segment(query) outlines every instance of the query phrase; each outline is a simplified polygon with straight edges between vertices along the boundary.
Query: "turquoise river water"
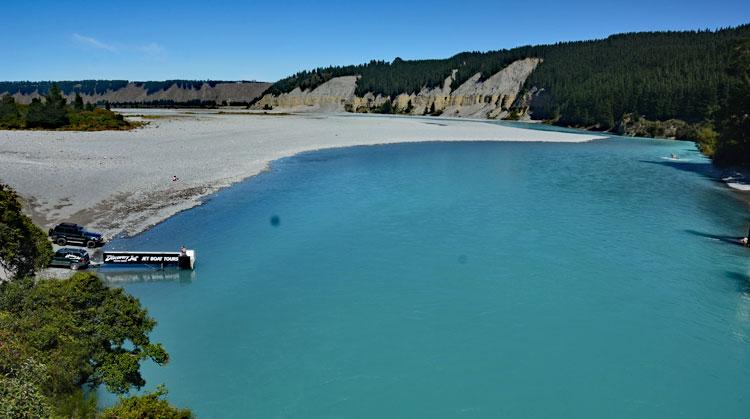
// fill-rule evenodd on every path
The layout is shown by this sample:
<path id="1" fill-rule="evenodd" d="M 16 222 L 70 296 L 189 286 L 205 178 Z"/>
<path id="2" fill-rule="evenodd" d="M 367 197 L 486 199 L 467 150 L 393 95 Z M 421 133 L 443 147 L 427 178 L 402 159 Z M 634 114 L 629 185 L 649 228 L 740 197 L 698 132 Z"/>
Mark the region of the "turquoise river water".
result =
<path id="1" fill-rule="evenodd" d="M 204 205 L 178 215 L 137 237 L 112 242 L 111 248 L 170 250 L 184 244 L 198 252 L 194 274 L 144 275 L 138 280 L 108 275 L 139 298 L 159 323 L 152 336 L 172 354 L 166 367 L 143 366 L 149 387 L 166 383 L 171 401 L 206 418 L 438 418 L 442 417 L 595 418 L 750 418 L 750 251 L 722 240 L 746 232 L 747 206 L 706 174 L 710 164 L 687 142 L 613 138 L 581 144 L 490 142 L 405 144 L 337 149 L 306 153 L 274 162 L 271 170 L 212 196 Z M 678 163 L 663 158 L 672 152 L 683 157 Z"/>

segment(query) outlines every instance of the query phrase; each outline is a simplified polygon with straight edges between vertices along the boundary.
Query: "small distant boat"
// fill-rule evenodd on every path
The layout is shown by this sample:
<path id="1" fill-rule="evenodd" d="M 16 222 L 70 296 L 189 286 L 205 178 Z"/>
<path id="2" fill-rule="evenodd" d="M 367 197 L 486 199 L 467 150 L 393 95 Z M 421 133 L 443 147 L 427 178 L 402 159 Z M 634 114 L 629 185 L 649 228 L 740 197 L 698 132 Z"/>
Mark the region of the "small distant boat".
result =
<path id="1" fill-rule="evenodd" d="M 685 159 L 678 157 L 680 156 L 672 155 L 673 156 L 668 156 L 660 157 L 665 160 L 676 161 L 682 161 L 680 162 L 690 161 L 690 159 Z"/>
<path id="2" fill-rule="evenodd" d="M 744 175 L 740 172 L 736 172 L 733 174 L 722 178 L 723 181 L 727 182 L 740 181 L 744 179 Z"/>

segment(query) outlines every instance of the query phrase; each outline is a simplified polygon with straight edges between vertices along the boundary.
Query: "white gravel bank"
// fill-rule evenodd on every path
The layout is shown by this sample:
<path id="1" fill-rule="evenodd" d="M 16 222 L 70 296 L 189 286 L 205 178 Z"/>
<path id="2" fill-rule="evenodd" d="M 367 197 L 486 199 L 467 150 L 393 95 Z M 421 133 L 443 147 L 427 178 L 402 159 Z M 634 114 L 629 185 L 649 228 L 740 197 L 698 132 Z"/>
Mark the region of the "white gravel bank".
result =
<path id="1" fill-rule="evenodd" d="M 402 142 L 465 140 L 579 142 L 600 138 L 594 135 L 582 135 L 511 128 L 482 122 L 439 119 L 345 115 L 281 115 L 219 114 L 214 112 L 166 111 L 149 112 L 164 117 L 152 120 L 148 126 L 131 131 L 85 132 L 31 131 L 0 131 L 0 182 L 11 184 L 27 201 L 27 210 L 38 224 L 47 227 L 62 221 L 80 222 L 109 236 L 138 233 L 178 212 L 200 204 L 200 198 L 264 170 L 270 161 L 304 151 L 334 147 Z M 146 114 L 141 110 L 130 110 L 123 113 Z M 181 179 L 172 183 L 173 174 Z"/>

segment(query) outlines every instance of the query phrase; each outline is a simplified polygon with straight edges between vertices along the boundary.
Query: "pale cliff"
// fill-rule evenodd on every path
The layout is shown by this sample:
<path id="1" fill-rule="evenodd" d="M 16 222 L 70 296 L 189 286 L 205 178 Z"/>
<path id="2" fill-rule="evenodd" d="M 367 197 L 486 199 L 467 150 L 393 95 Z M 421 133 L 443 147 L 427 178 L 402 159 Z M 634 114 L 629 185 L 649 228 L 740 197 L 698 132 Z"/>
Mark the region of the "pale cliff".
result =
<path id="1" fill-rule="evenodd" d="M 303 91 L 298 88 L 288 93 L 277 96 L 267 94 L 252 106 L 256 109 L 279 108 L 292 111 L 357 112 L 379 112 L 386 102 L 390 102 L 393 113 L 420 115 L 430 114 L 454 117 L 463 117 L 497 119 L 507 117 L 511 106 L 516 103 L 524 83 L 541 61 L 537 58 L 526 58 L 512 63 L 496 73 L 482 80 L 482 74 L 477 73 L 453 90 L 451 86 L 456 76 L 456 70 L 446 78 L 441 86 L 430 89 L 424 87 L 420 92 L 409 94 L 404 93 L 394 97 L 377 95 L 369 92 L 361 96 L 355 96 L 357 76 L 348 76 L 334 78 L 312 90 Z"/>
<path id="2" fill-rule="evenodd" d="M 355 98 L 354 93 L 356 86 L 357 76 L 345 76 L 332 79 L 311 90 L 302 91 L 300 88 L 296 88 L 290 92 L 276 96 L 268 94 L 264 95 L 259 101 L 255 103 L 254 107 L 258 109 L 262 109 L 270 107 L 274 108 L 279 107 L 293 111 L 311 111 L 340 112 L 345 110 L 345 103 L 351 103 Z"/>
<path id="3" fill-rule="evenodd" d="M 528 58 L 513 62 L 502 70 L 483 81 L 479 81 L 482 74 L 477 73 L 451 93 L 448 106 L 443 110 L 443 115 L 454 116 L 492 119 L 505 117 L 510 107 L 516 99 L 524 83 L 539 63 L 540 59 Z"/>

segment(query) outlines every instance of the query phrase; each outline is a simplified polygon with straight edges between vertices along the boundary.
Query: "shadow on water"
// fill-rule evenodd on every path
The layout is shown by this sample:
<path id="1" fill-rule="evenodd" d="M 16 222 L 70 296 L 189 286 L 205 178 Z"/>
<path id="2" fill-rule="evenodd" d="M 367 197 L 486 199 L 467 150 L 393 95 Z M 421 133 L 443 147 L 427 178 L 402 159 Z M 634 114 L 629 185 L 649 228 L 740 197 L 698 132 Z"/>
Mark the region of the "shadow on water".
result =
<path id="1" fill-rule="evenodd" d="M 736 236 L 720 235 L 702 232 L 690 229 L 686 229 L 685 232 L 698 236 L 702 237 L 716 240 L 721 242 L 738 246 L 743 246 L 739 241 L 740 238 Z"/>
<path id="2" fill-rule="evenodd" d="M 675 160 L 663 160 L 659 161 L 647 160 L 640 160 L 640 162 L 645 163 L 669 167 L 679 170 L 698 174 L 711 180 L 716 182 L 723 183 L 721 179 L 723 171 L 717 168 L 710 162 L 691 162 Z"/>

